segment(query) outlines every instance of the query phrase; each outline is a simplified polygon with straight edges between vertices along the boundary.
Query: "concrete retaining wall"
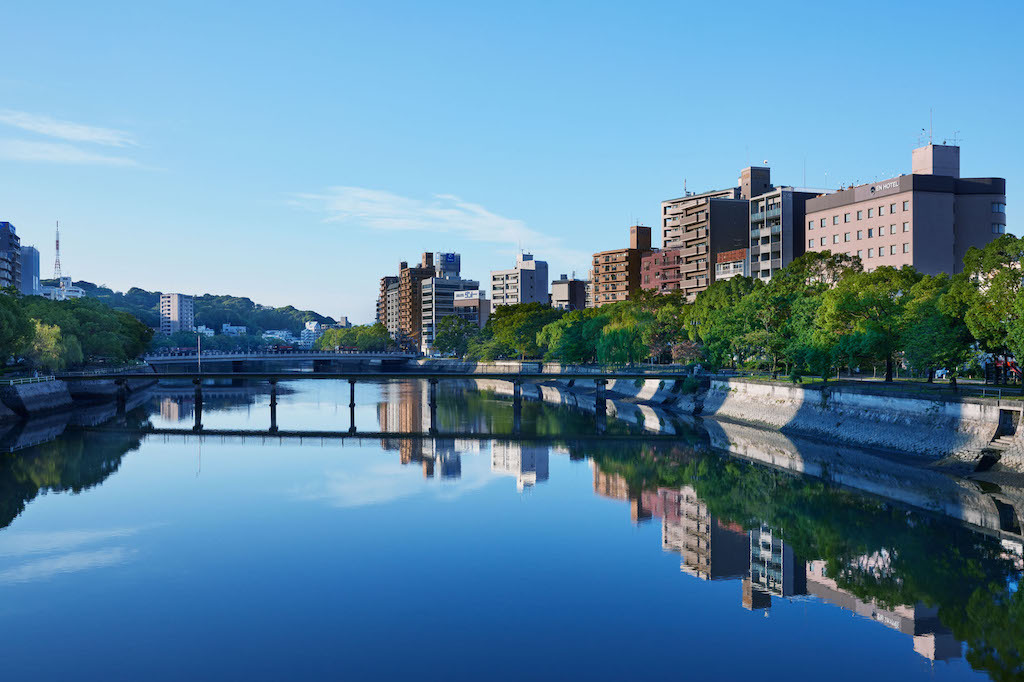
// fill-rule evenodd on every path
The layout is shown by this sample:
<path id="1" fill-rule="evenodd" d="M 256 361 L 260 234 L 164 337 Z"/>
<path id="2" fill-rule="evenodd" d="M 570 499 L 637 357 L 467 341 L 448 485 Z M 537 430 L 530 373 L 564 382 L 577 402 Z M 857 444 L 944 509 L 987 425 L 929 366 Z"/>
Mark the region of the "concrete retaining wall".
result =
<path id="1" fill-rule="evenodd" d="M 72 404 L 72 399 L 66 384 L 61 380 L 38 383 L 0 387 L 0 401 L 14 412 L 23 417 L 47 413 L 70 408 Z"/>
<path id="2" fill-rule="evenodd" d="M 895 395 L 876 395 L 855 391 L 844 387 L 816 389 L 724 379 L 711 381 L 710 389 L 703 395 L 702 415 L 728 418 L 853 445 L 881 448 L 936 458 L 943 457 L 957 450 L 980 450 L 992 442 L 998 428 L 1000 407 L 996 402 L 979 400 L 951 401 Z"/>
<path id="3" fill-rule="evenodd" d="M 607 384 L 608 416 L 635 422 L 654 431 L 665 431 L 671 419 L 679 415 L 719 417 L 852 446 L 878 448 L 936 460 L 957 452 L 970 452 L 975 459 L 997 434 L 1001 410 L 1021 413 L 1023 408 L 982 399 L 948 400 L 916 398 L 911 395 L 889 394 L 878 395 L 842 386 L 820 389 L 727 379 L 713 379 L 708 389 L 695 394 L 682 393 L 682 380 L 615 380 Z M 586 378 L 571 380 L 558 379 L 540 384 L 523 383 L 523 397 L 594 411 L 594 387 Z M 1024 472 L 1024 427 L 1004 456 L 1005 463 Z M 477 387 L 492 390 L 501 395 L 512 396 L 511 381 L 475 380 Z M 1018 415 L 1018 422 L 1024 425 L 1024 415 Z"/>

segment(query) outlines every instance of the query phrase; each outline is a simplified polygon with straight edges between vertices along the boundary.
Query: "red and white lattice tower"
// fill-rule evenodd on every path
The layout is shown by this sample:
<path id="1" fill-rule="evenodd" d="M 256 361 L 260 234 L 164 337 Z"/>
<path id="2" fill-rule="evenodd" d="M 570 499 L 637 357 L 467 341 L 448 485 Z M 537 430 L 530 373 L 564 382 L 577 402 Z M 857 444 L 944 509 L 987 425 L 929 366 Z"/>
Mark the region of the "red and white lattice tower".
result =
<path id="1" fill-rule="evenodd" d="M 60 247 L 59 220 L 57 221 L 56 228 L 56 254 L 54 268 L 54 279 L 59 280 L 61 276 Z"/>

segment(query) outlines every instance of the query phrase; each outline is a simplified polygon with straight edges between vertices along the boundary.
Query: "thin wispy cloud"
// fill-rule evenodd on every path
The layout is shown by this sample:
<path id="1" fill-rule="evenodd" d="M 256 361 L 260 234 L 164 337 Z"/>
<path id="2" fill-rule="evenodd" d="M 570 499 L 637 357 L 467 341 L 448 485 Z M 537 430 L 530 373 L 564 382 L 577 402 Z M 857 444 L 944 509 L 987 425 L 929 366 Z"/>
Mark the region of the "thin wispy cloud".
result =
<path id="1" fill-rule="evenodd" d="M 15 584 L 47 579 L 58 575 L 114 566 L 125 563 L 133 557 L 135 551 L 120 547 L 114 547 L 91 551 L 73 552 L 53 557 L 32 561 L 4 570 L 0 571 L 0 584 Z"/>
<path id="2" fill-rule="evenodd" d="M 324 214 L 325 222 L 337 223 L 381 231 L 411 231 L 450 235 L 472 241 L 506 245 L 527 249 L 550 258 L 573 262 L 590 259 L 588 254 L 565 248 L 560 239 L 544 234 L 529 227 L 521 220 L 501 216 L 479 205 L 450 194 L 438 194 L 427 200 L 405 197 L 388 191 L 348 186 L 334 186 L 322 192 L 297 195 L 292 204 Z"/>
<path id="3" fill-rule="evenodd" d="M 55 552 L 67 552 L 86 544 L 91 544 L 129 537 L 137 534 L 144 528 L 140 527 L 119 527 L 107 529 L 91 529 L 48 531 L 16 532 L 0 535 L 0 557 L 8 557 Z"/>
<path id="4" fill-rule="evenodd" d="M 15 110 L 0 109 L 0 124 L 4 124 L 28 131 L 72 142 L 79 142 L 118 147 L 137 146 L 137 142 L 130 133 L 118 130 L 80 124 Z"/>
<path id="5" fill-rule="evenodd" d="M 0 159 L 16 161 L 42 162 L 87 165 L 102 165 L 127 167 L 138 166 L 137 162 L 133 159 L 97 153 L 68 144 L 11 139 L 0 139 Z"/>

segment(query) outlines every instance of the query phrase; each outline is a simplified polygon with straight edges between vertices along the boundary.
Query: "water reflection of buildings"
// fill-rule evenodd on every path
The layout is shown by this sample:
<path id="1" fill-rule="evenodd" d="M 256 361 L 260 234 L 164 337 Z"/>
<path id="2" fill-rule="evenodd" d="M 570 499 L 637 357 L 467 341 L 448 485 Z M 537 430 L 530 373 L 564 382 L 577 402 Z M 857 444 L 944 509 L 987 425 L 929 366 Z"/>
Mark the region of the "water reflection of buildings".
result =
<path id="1" fill-rule="evenodd" d="M 745 608 L 752 609 L 770 608 L 772 595 L 785 598 L 807 594 L 804 563 L 772 528 L 763 524 L 749 531 L 749 573 L 743 584 L 743 604 Z"/>
<path id="2" fill-rule="evenodd" d="M 655 517 L 662 520 L 662 548 L 680 554 L 682 572 L 704 580 L 741 579 L 741 605 L 748 610 L 766 610 L 772 607 L 772 597 L 790 598 L 808 595 L 877 622 L 913 638 L 913 648 L 918 654 L 932 660 L 947 660 L 961 657 L 962 645 L 938 619 L 938 608 L 918 604 L 887 609 L 874 602 L 865 602 L 841 587 L 826 575 L 826 561 L 800 558 L 781 536 L 778 530 L 762 524 L 747 532 L 736 524 L 723 522 L 712 515 L 704 502 L 691 487 L 631 491 L 625 478 L 618 474 L 603 472 L 594 464 L 594 492 L 601 496 L 629 502 L 633 521 L 639 524 Z M 879 555 L 857 559 L 855 570 L 877 573 L 886 570 L 887 556 Z"/>
<path id="3" fill-rule="evenodd" d="M 162 419 L 174 422 L 182 421 L 193 417 L 194 405 L 194 401 L 181 398 L 164 397 L 160 401 L 160 415 Z"/>
<path id="4" fill-rule="evenodd" d="M 913 648 L 919 654 L 931 660 L 948 660 L 958 658 L 962 655 L 962 643 L 938 620 L 938 607 L 929 607 L 921 603 L 887 609 L 872 601 L 867 603 L 837 585 L 836 581 L 827 577 L 825 561 L 813 560 L 806 563 L 806 583 L 808 593 L 821 600 L 877 622 L 913 638 Z"/>
<path id="5" fill-rule="evenodd" d="M 491 444 L 491 472 L 515 476 L 517 483 L 517 489 L 521 491 L 548 479 L 549 450 L 547 446 L 528 445 L 518 442 L 493 440 Z"/>
<path id="6" fill-rule="evenodd" d="M 651 517 L 662 517 L 662 548 L 681 554 L 681 570 L 685 573 L 706 580 L 737 578 L 747 573 L 747 535 L 742 528 L 734 524 L 726 524 L 713 516 L 692 488 L 688 486 L 677 490 L 661 488 L 655 491 L 642 492 L 643 507 L 650 511 Z"/>
<path id="7" fill-rule="evenodd" d="M 480 444 L 449 438 L 386 438 L 381 440 L 381 449 L 399 452 L 401 464 L 420 463 L 425 478 L 458 479 L 461 475 L 461 459 L 460 452 L 478 450 Z M 430 411 L 426 383 L 421 381 L 387 383 L 381 384 L 381 401 L 377 404 L 378 428 L 383 432 L 408 433 L 424 433 L 429 425 Z"/>

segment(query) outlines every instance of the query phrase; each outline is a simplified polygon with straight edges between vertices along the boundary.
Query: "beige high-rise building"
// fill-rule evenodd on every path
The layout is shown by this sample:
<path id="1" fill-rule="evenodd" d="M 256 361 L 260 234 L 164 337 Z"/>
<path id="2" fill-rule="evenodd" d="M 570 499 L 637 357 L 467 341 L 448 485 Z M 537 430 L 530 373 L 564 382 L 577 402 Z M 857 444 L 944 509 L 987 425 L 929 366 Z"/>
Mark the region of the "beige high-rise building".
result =
<path id="1" fill-rule="evenodd" d="M 192 296 L 175 293 L 161 294 L 160 303 L 160 330 L 162 334 L 169 335 L 181 331 L 194 331 L 194 302 Z"/>

